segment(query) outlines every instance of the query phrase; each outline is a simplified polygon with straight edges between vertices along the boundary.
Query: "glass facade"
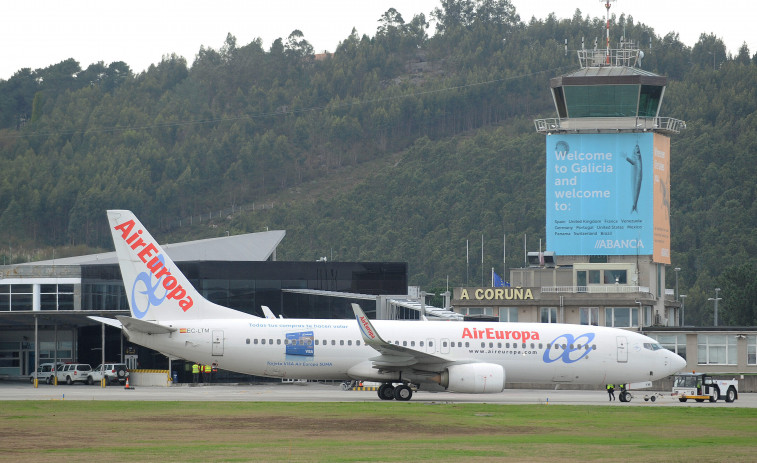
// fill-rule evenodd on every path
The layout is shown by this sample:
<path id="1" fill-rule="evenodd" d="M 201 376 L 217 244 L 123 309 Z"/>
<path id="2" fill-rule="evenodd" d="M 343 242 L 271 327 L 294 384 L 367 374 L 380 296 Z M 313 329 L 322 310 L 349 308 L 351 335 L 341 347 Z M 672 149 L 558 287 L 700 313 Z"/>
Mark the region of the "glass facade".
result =
<path id="1" fill-rule="evenodd" d="M 589 117 L 636 117 L 639 100 L 639 85 L 566 85 L 564 89 L 568 117 L 572 118 Z"/>
<path id="2" fill-rule="evenodd" d="M 0 285 L 0 311 L 33 311 L 34 289 L 35 284 L 29 283 L 21 284 L 4 284 Z M 74 284 L 47 284 L 43 283 L 39 285 L 39 292 L 40 310 L 74 310 Z"/>
<path id="3" fill-rule="evenodd" d="M 203 296 L 213 302 L 247 313 L 262 316 L 260 305 L 267 305 L 275 314 L 290 318 L 353 318 L 350 302 L 358 302 L 347 298 L 327 297 L 285 292 L 284 289 L 305 289 L 355 293 L 373 295 L 394 295 L 407 293 L 407 264 L 391 262 L 352 263 L 338 262 L 227 262 L 205 261 L 181 263 L 178 267 Z M 82 266 L 82 310 L 128 310 L 128 305 L 118 266 L 114 265 Z"/>

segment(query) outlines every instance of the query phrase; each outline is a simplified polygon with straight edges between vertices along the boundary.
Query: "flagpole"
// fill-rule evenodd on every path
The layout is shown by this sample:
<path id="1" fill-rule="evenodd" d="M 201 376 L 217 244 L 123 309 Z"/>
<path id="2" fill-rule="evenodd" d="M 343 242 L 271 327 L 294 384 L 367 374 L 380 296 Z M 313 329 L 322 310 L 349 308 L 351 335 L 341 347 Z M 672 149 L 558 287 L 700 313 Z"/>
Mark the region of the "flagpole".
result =
<path id="1" fill-rule="evenodd" d="M 503 234 L 503 277 L 504 281 L 507 281 L 506 260 L 506 234 Z"/>
<path id="2" fill-rule="evenodd" d="M 466 286 L 470 285 L 469 284 L 469 240 L 466 240 Z"/>
<path id="3" fill-rule="evenodd" d="M 481 285 L 483 288 L 484 284 L 484 278 L 483 274 L 484 268 L 484 236 L 482 233 L 481 244 L 482 242 L 481 251 Z"/>

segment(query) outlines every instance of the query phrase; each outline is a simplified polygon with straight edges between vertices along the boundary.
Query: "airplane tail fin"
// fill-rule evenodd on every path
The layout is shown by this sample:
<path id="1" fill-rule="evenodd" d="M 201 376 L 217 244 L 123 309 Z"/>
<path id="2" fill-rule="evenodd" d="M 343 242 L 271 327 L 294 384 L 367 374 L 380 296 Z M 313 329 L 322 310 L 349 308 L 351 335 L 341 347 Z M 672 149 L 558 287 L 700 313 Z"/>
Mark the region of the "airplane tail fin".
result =
<path id="1" fill-rule="evenodd" d="M 245 313 L 215 304 L 205 299 L 191 284 L 167 254 L 139 221 L 130 210 L 108 210 L 107 214 L 118 260 L 131 312 L 133 318 L 147 321 L 204 319 L 213 318 L 257 318 Z"/>

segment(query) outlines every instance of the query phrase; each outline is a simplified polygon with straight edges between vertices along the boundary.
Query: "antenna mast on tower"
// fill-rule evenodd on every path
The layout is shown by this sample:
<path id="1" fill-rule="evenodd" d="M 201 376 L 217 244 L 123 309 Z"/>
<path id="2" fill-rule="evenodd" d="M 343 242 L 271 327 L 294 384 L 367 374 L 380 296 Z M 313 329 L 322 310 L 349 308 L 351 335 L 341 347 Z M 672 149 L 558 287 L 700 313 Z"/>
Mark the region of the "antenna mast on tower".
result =
<path id="1" fill-rule="evenodd" d="M 606 16 L 606 64 L 610 65 L 610 22 L 609 24 L 610 16 L 610 11 L 611 3 L 617 0 L 600 0 L 601 2 L 605 2 L 605 6 L 607 11 Z"/>

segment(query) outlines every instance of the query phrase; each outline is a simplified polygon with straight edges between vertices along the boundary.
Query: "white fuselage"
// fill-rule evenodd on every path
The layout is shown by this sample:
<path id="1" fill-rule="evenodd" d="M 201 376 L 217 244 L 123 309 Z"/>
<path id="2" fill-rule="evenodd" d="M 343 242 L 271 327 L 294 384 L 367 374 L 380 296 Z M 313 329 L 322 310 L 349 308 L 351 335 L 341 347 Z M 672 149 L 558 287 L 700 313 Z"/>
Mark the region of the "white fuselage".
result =
<path id="1" fill-rule="evenodd" d="M 502 365 L 508 382 L 541 383 L 619 384 L 655 380 L 669 375 L 685 367 L 684 359 L 665 349 L 652 349 L 657 342 L 638 333 L 612 328 L 578 325 L 517 323 L 485 323 L 434 321 L 375 321 L 373 326 L 388 343 L 431 354 L 453 362 L 482 362 Z M 439 370 L 439 364 L 427 365 L 419 362 L 397 371 L 384 372 L 374 367 L 372 360 L 380 355 L 364 342 L 355 320 L 239 318 L 231 319 L 161 321 L 161 325 L 177 328 L 171 334 L 150 334 L 127 332 L 131 341 L 176 357 L 246 374 L 284 378 L 334 380 L 351 379 L 387 381 L 403 379 L 418 383 L 432 382 L 430 372 Z"/>

